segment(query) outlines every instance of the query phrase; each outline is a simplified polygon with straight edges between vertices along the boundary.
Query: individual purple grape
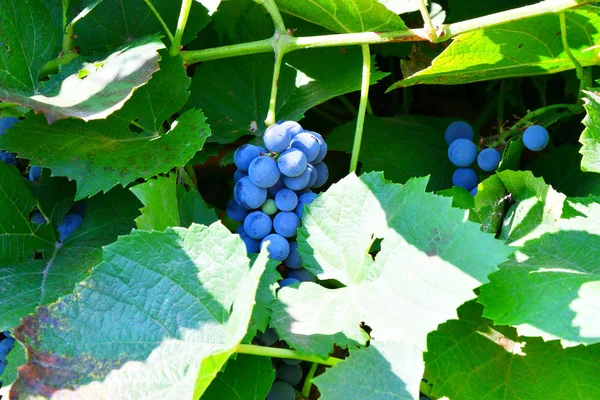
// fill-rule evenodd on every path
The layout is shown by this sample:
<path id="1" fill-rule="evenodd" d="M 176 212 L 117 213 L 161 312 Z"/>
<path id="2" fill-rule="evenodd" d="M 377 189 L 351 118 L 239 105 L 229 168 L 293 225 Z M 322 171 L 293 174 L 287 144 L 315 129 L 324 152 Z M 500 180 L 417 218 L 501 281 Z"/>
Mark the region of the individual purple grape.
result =
<path id="1" fill-rule="evenodd" d="M 447 128 L 445 132 L 445 139 L 448 145 L 458 139 L 466 139 L 472 141 L 474 137 L 474 132 L 472 127 L 468 123 L 461 121 L 455 121 L 450 124 Z"/>
<path id="2" fill-rule="evenodd" d="M 235 169 L 237 170 L 234 173 L 234 183 L 237 183 L 241 178 L 249 176 L 248 175 L 248 173 L 239 169 Z"/>
<path id="3" fill-rule="evenodd" d="M 295 284 L 300 282 L 299 280 L 292 278 L 286 278 L 278 282 L 280 287 L 281 288 Z"/>
<path id="4" fill-rule="evenodd" d="M 281 175 L 277 163 L 273 158 L 266 156 L 261 156 L 254 159 L 249 166 L 248 173 L 252 182 L 259 187 L 266 188 L 270 187 L 277 183 Z"/>
<path id="5" fill-rule="evenodd" d="M 458 168 L 454 173 L 452 177 L 452 182 L 454 186 L 462 187 L 468 191 L 472 190 L 477 184 L 477 176 L 474 170 L 470 168 Z"/>
<path id="6" fill-rule="evenodd" d="M 246 249 L 248 253 L 259 253 L 260 251 L 260 240 L 254 239 L 249 236 L 245 232 L 240 234 L 240 236 L 245 245 Z"/>
<path id="7" fill-rule="evenodd" d="M 315 282 L 316 280 L 316 276 L 307 270 L 303 268 L 299 268 L 301 269 L 294 269 L 288 272 L 288 278 L 292 278 L 297 280 L 301 282 Z"/>
<path id="8" fill-rule="evenodd" d="M 39 181 L 41 177 L 42 173 L 42 167 L 38 166 L 31 166 L 29 172 L 29 180 L 32 181 Z"/>
<path id="9" fill-rule="evenodd" d="M 534 125 L 529 127 L 524 131 L 523 136 L 523 142 L 526 148 L 533 151 L 541 151 L 548 145 L 549 141 L 549 135 L 547 130 L 543 127 L 539 125 Z"/>
<path id="10" fill-rule="evenodd" d="M 240 205 L 248 209 L 257 209 L 263 204 L 267 197 L 267 189 L 258 187 L 254 184 L 249 177 L 244 177 L 235 184 L 234 191 L 234 200 Z"/>
<path id="11" fill-rule="evenodd" d="M 19 123 L 19 119 L 14 117 L 3 117 L 5 118 L 0 118 L 0 136 L 4 135 L 8 129 L 12 128 L 18 121 Z"/>
<path id="12" fill-rule="evenodd" d="M 1 161 L 8 165 L 15 165 L 17 164 L 17 160 L 15 155 L 9 152 L 3 151 L 4 150 L 0 151 L 0 161 Z"/>
<path id="13" fill-rule="evenodd" d="M 303 372 L 301 365 L 295 365 L 281 364 L 277 369 L 277 380 L 280 381 L 286 382 L 293 386 L 297 385 L 302 380 Z"/>
<path id="14" fill-rule="evenodd" d="M 474 143 L 467 139 L 457 139 L 450 144 L 448 151 L 448 157 L 453 164 L 459 167 L 467 167 L 471 165 L 475 160 L 477 156 L 477 149 Z"/>
<path id="15" fill-rule="evenodd" d="M 70 235 L 81 225 L 83 221 L 83 217 L 77 214 L 67 214 L 57 228 L 57 230 L 59 233 L 59 241 L 63 242 Z"/>
<path id="16" fill-rule="evenodd" d="M 290 249 L 288 257 L 282 262 L 287 266 L 287 267 L 293 269 L 297 269 L 301 268 L 301 260 L 300 255 L 298 251 L 298 244 L 296 241 L 292 241 L 289 243 Z"/>
<path id="17" fill-rule="evenodd" d="M 318 176 L 317 170 L 316 169 L 311 163 L 307 164 L 307 170 L 309 171 L 310 175 L 309 181 L 307 185 L 308 188 L 313 187 L 317 180 Z"/>
<path id="18" fill-rule="evenodd" d="M 304 205 L 312 203 L 312 202 L 319 196 L 315 193 L 310 192 L 299 196 L 298 204 L 295 210 L 295 213 L 301 218 L 302 218 Z"/>
<path id="19" fill-rule="evenodd" d="M 295 400 L 296 396 L 296 392 L 292 386 L 285 382 L 279 381 L 273 382 L 273 384 L 268 394 L 267 395 L 266 400 Z"/>
<path id="20" fill-rule="evenodd" d="M 289 243 L 285 238 L 278 234 L 268 234 L 261 242 L 261 248 L 268 240 L 269 242 L 267 249 L 268 249 L 270 258 L 281 261 L 285 260 L 289 254 Z"/>
<path id="21" fill-rule="evenodd" d="M 470 192 L 470 193 L 474 198 L 477 193 L 478 191 L 478 186 L 475 186 Z"/>
<path id="22" fill-rule="evenodd" d="M 290 132 L 288 131 L 287 127 L 282 124 L 280 125 L 276 124 L 267 128 L 263 136 L 263 141 L 267 150 L 271 152 L 279 153 L 284 151 L 290 146 L 291 138 Z"/>
<path id="23" fill-rule="evenodd" d="M 280 177 L 278 181 L 272 186 L 267 189 L 269 194 L 270 195 L 274 197 L 275 197 L 277 193 L 281 190 L 286 188 L 285 184 L 283 182 L 283 175 L 280 175 Z"/>
<path id="24" fill-rule="evenodd" d="M 480 168 L 484 171 L 490 172 L 496 170 L 501 160 L 501 156 L 499 152 L 492 148 L 486 148 L 480 152 L 477 158 L 477 162 Z"/>
<path id="25" fill-rule="evenodd" d="M 300 133 L 304 131 L 302 127 L 298 122 L 282 120 L 277 122 L 277 124 L 282 126 L 286 128 L 290 134 L 291 138 L 293 138 Z"/>
<path id="26" fill-rule="evenodd" d="M 287 238 L 295 236 L 297 230 L 300 225 L 300 219 L 296 213 L 292 212 L 286 212 L 281 212 L 276 215 L 273 221 L 273 227 L 276 233 L 282 236 Z"/>
<path id="27" fill-rule="evenodd" d="M 278 209 L 282 211 L 293 211 L 297 205 L 298 201 L 298 198 L 295 192 L 291 190 L 286 188 L 281 190 L 276 194 L 275 198 L 275 202 Z"/>
<path id="28" fill-rule="evenodd" d="M 321 162 L 314 165 L 315 168 L 317 172 L 317 179 L 315 183 L 314 183 L 312 187 L 317 188 L 319 188 L 323 186 L 327 181 L 329 176 L 329 172 L 327 167 L 326 164 Z"/>
<path id="29" fill-rule="evenodd" d="M 239 222 L 243 222 L 246 217 L 249 213 L 249 211 L 241 206 L 232 198 L 228 203 L 226 209 L 227 214 L 231 220 Z"/>
<path id="30" fill-rule="evenodd" d="M 266 346 L 271 346 L 279 340 L 278 336 L 276 332 L 273 328 L 267 328 L 263 334 L 257 336 L 257 340 L 258 339 L 263 342 Z"/>
<path id="31" fill-rule="evenodd" d="M 242 171 L 247 172 L 250 164 L 253 160 L 261 155 L 260 148 L 251 144 L 245 144 L 236 149 L 234 153 L 234 162 L 238 169 Z"/>
<path id="32" fill-rule="evenodd" d="M 299 149 L 304 153 L 306 157 L 308 162 L 311 162 L 318 157 L 320 149 L 320 144 L 318 139 L 310 132 L 305 131 L 298 134 L 291 142 L 290 147 Z"/>
<path id="33" fill-rule="evenodd" d="M 327 153 L 328 149 L 327 145 L 325 141 L 321 135 L 315 132 L 310 132 L 315 136 L 316 136 L 319 141 L 320 146 L 320 150 L 318 155 L 315 160 L 312 161 L 313 165 L 319 163 L 323 161 Z"/>
<path id="34" fill-rule="evenodd" d="M 294 177 L 283 176 L 283 181 L 286 187 L 292 190 L 298 191 L 307 188 L 310 181 L 311 174 L 307 167 L 301 175 Z"/>
<path id="35" fill-rule="evenodd" d="M 254 239 L 262 239 L 270 233 L 272 229 L 272 220 L 268 215 L 261 211 L 254 211 L 247 215 L 244 221 L 244 229 L 246 234 L 250 237 Z"/>
<path id="36" fill-rule="evenodd" d="M 295 148 L 290 148 L 282 153 L 279 157 L 278 161 L 278 165 L 280 170 L 283 175 L 290 177 L 295 177 L 300 175 L 306 170 L 307 164 L 307 160 L 305 154 L 301 151 Z"/>
<path id="37" fill-rule="evenodd" d="M 282 362 L 289 365 L 297 365 L 301 363 L 303 361 L 298 359 L 292 359 L 284 358 L 280 360 L 284 361 Z"/>

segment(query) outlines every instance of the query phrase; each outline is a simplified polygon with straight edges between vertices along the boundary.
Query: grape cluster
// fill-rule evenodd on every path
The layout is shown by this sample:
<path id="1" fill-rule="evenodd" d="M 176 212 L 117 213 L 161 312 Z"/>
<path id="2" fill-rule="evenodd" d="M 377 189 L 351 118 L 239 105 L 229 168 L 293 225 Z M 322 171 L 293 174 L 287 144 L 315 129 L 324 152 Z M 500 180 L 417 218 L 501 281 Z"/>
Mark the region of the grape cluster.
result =
<path id="1" fill-rule="evenodd" d="M 6 359 L 7 356 L 14 346 L 15 342 L 15 339 L 11 337 L 8 331 L 0 332 L 0 376 L 1 376 L 8 363 Z M 1 380 L 0 385 L 1 387 Z"/>
<path id="2" fill-rule="evenodd" d="M 470 167 L 476 160 L 480 169 L 486 172 L 491 172 L 497 169 L 501 160 L 501 155 L 496 149 L 490 148 L 485 148 L 478 153 L 477 146 L 473 143 L 474 133 L 473 129 L 468 123 L 461 121 L 457 121 L 450 124 L 447 128 L 445 134 L 445 140 L 449 146 L 448 151 L 448 156 L 451 162 L 458 167 L 454 173 L 452 179 L 453 185 L 461 187 L 471 192 L 472 197 L 476 195 L 478 188 L 478 181 L 476 172 Z M 533 151 L 541 151 L 546 147 L 549 141 L 549 136 L 547 130 L 543 127 L 538 125 L 534 125 L 527 128 L 523 134 L 523 142 L 525 147 Z"/>
<path id="3" fill-rule="evenodd" d="M 327 152 L 327 146 L 322 136 L 318 133 L 304 130 L 296 121 L 281 121 L 265 130 L 263 139 L 265 148 L 247 143 L 241 146 L 234 152 L 234 162 L 237 168 L 234 175 L 234 198 L 230 200 L 227 206 L 227 214 L 233 220 L 242 223 L 237 230 L 245 244 L 248 253 L 258 253 L 263 242 L 269 241 L 268 250 L 271 258 L 282 262 L 291 269 L 301 269 L 301 261 L 294 238 L 300 225 L 304 205 L 311 203 L 318 196 L 311 189 L 319 188 L 326 183 L 329 174 L 326 164 L 322 162 Z"/>

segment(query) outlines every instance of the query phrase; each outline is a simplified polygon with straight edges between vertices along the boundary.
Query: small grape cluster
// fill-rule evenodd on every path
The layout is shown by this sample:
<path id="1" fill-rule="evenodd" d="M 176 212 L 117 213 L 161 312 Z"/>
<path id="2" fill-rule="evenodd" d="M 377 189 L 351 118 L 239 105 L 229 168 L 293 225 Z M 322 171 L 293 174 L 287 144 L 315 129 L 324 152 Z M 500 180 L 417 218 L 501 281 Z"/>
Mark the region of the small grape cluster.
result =
<path id="1" fill-rule="evenodd" d="M 449 146 L 448 151 L 448 156 L 451 162 L 459 168 L 453 173 L 452 180 L 453 185 L 463 188 L 470 192 L 472 196 L 476 196 L 478 189 L 478 180 L 476 172 L 470 167 L 476 160 L 479 167 L 486 172 L 491 172 L 497 169 L 501 160 L 501 155 L 495 148 L 485 148 L 478 153 L 477 147 L 473 142 L 474 134 L 474 130 L 468 123 L 461 121 L 457 121 L 450 124 L 447 128 L 445 134 L 445 140 Z M 523 134 L 523 142 L 526 147 L 533 151 L 541 151 L 546 147 L 549 141 L 549 136 L 547 130 L 543 127 L 538 125 L 534 125 L 527 128 Z"/>
<path id="2" fill-rule="evenodd" d="M 245 243 L 248 253 L 259 253 L 262 243 L 269 241 L 268 250 L 271 258 L 281 261 L 289 268 L 298 270 L 302 267 L 295 239 L 297 229 L 300 227 L 304 205 L 311 203 L 318 196 L 311 189 L 320 188 L 326 183 L 329 174 L 327 166 L 323 161 L 327 152 L 327 146 L 322 136 L 315 132 L 304 130 L 301 125 L 293 121 L 281 121 L 265 130 L 263 139 L 265 148 L 249 144 L 242 145 L 234 152 L 234 162 L 237 168 L 234 175 L 234 198 L 230 200 L 227 206 L 227 214 L 233 221 L 242 222 L 237 231 Z"/>

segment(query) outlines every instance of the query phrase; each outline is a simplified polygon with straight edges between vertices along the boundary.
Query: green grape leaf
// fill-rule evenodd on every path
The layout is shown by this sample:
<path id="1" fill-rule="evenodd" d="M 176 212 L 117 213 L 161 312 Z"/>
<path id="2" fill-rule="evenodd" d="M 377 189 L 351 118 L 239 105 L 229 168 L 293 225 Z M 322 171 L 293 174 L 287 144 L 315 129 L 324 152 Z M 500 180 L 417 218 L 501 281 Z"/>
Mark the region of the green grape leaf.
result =
<path id="1" fill-rule="evenodd" d="M 286 287 L 278 291 L 278 301 L 270 307 L 274 310 L 271 324 L 282 338 L 298 351 L 325 356 L 334 345 L 363 344 L 365 338 L 361 322 L 371 328 L 370 338 L 377 341 L 396 340 L 424 351 L 427 333 L 440 323 L 455 316 L 455 309 L 465 301 L 475 297 L 473 290 L 487 280 L 488 276 L 513 250 L 491 236 L 481 232 L 478 225 L 465 219 L 465 211 L 451 208 L 451 199 L 425 192 L 427 178 L 412 179 L 403 186 L 385 181 L 381 173 L 370 173 L 359 177 L 352 174 L 336 184 L 305 208 L 302 227 L 298 233 L 299 250 L 305 267 L 323 280 L 336 279 L 347 287 L 328 289 L 313 283 L 301 283 L 298 288 Z M 374 260 L 369 252 L 374 239 L 382 239 L 381 249 Z M 471 246 L 476 241 L 480 246 Z"/>
<path id="2" fill-rule="evenodd" d="M 11 396 L 36 397 L 60 397 L 137 399 L 162 397 L 166 391 L 174 398 L 199 398 L 226 362 L 246 333 L 259 281 L 268 257 L 263 251 L 251 269 L 243 242 L 218 222 L 210 226 L 193 225 L 189 228 L 169 228 L 163 232 L 134 231 L 128 236 L 122 236 L 114 243 L 104 247 L 103 262 L 94 268 L 90 277 L 76 286 L 74 293 L 49 306 L 38 309 L 36 315 L 26 318 L 14 335 L 28 347 L 28 364 L 19 371 L 19 377 L 11 389 Z"/>
<path id="3" fill-rule="evenodd" d="M 212 382 L 204 394 L 205 399 L 236 400 L 264 400 L 270 389 L 275 377 L 275 374 L 270 357 L 265 357 L 239 354 L 235 360 L 229 360 L 224 371 L 220 372 Z"/>
<path id="4" fill-rule="evenodd" d="M 256 303 L 246 337 L 245 341 L 251 341 L 258 332 L 256 331 L 265 332 L 270 321 L 272 312 L 269 306 L 276 298 L 276 291 L 279 287 L 278 281 L 282 278 L 276 267 L 280 264 L 277 260 L 270 260 L 266 267 L 265 271 L 262 275 L 256 297 Z"/>
<path id="5" fill-rule="evenodd" d="M 323 400 L 343 398 L 349 400 L 373 399 L 382 400 L 411 400 L 419 398 L 419 385 L 424 369 L 422 352 L 413 346 L 407 346 L 401 342 L 392 341 L 380 342 L 371 340 L 369 348 L 350 350 L 350 357 L 343 362 L 329 369 L 323 374 L 314 379 Z"/>
<path id="6" fill-rule="evenodd" d="M 449 162 L 447 154 L 448 146 L 444 138 L 444 132 L 451 120 L 426 116 L 405 116 L 394 118 L 380 118 L 367 115 L 365 120 L 359 160 L 362 164 L 362 171 L 384 171 L 387 178 L 402 184 L 412 177 L 430 175 L 428 190 L 439 190 L 448 188 L 452 186 L 451 177 L 455 167 Z M 351 153 L 353 144 L 356 121 L 352 121 L 332 131 L 327 139 L 328 147 L 332 150 L 338 150 Z"/>
<path id="7" fill-rule="evenodd" d="M 0 97 L 4 100 L 18 103 L 45 114 L 49 123 L 69 117 L 74 117 L 86 120 L 103 119 L 123 106 L 132 95 L 135 89 L 145 84 L 158 69 L 159 55 L 157 51 L 165 47 L 157 35 L 143 37 L 124 46 L 105 58 L 94 59 L 89 63 L 78 58 L 73 61 L 39 90 L 12 86 L 7 86 L 0 90 Z"/>
<path id="8" fill-rule="evenodd" d="M 145 2 L 141 0 L 132 1 L 118 0 L 105 0 L 96 7 L 75 26 L 76 37 L 74 44 L 80 48 L 83 54 L 91 54 L 96 51 L 109 51 L 123 44 L 144 36 L 159 33 L 164 33 L 162 26 Z M 192 5 L 182 40 L 183 46 L 193 39 L 196 35 L 209 21 L 208 11 L 196 0 Z M 167 26 L 171 28 L 173 33 L 178 21 L 180 6 L 175 6 L 171 0 L 152 0 L 152 4 L 160 14 Z"/>
<path id="9" fill-rule="evenodd" d="M 128 234 L 134 226 L 134 219 L 139 213 L 140 204 L 129 191 L 117 187 L 106 194 L 100 194 L 86 201 L 86 212 L 81 225 L 62 243 L 53 242 L 45 250 L 43 259 L 34 259 L 32 253 L 28 259 L 0 265 L 0 313 L 3 317 L 0 321 L 0 331 L 13 328 L 21 319 L 34 311 L 36 307 L 54 302 L 59 297 L 72 293 L 74 285 L 89 276 L 90 270 L 100 262 L 102 255 L 102 247 L 116 240 L 119 235 Z M 52 224 L 42 225 L 39 229 L 43 228 L 53 232 Z"/>
<path id="10" fill-rule="evenodd" d="M 600 343 L 600 325 L 596 316 L 600 303 L 600 222 L 600 204 L 593 198 L 567 200 L 569 218 L 556 218 L 556 210 L 552 211 L 552 218 L 537 229 L 538 235 L 531 235 L 510 260 L 500 266 L 500 270 L 490 275 L 490 283 L 482 286 L 479 301 L 485 305 L 484 316 L 492 319 L 498 324 L 516 325 L 520 334 L 531 336 L 538 335 L 548 339 L 558 339 L 573 343 Z"/>
<path id="11" fill-rule="evenodd" d="M 203 109 L 213 130 L 212 140 L 221 143 L 230 143 L 245 135 L 261 136 L 266 128 L 264 121 L 268 111 L 273 70 L 273 54 L 256 54 L 243 57 L 206 62 L 196 68 L 191 87 L 192 94 L 186 106 Z M 309 109 L 334 97 L 359 90 L 361 85 L 361 49 L 349 47 L 342 51 L 330 48 L 313 49 L 287 54 L 284 58 L 278 82 L 278 92 L 276 110 L 277 119 L 300 120 Z M 224 4 L 215 17 L 215 23 L 224 37 L 220 44 L 229 44 L 238 40 L 252 40 L 272 35 L 272 22 L 261 6 L 256 4 L 241 8 L 243 13 L 238 20 L 233 19 L 244 3 L 230 2 Z M 302 25 L 295 25 L 305 34 L 322 34 L 325 30 L 299 21 Z M 371 84 L 375 84 L 388 74 L 377 69 L 373 60 L 371 72 Z M 249 100 L 254 106 L 248 106 Z"/>
<path id="12" fill-rule="evenodd" d="M 514 245 L 519 245 L 548 231 L 561 216 L 563 206 L 566 196 L 556 191 L 550 186 L 546 184 L 542 178 L 537 178 L 529 171 L 507 171 L 498 172 L 497 175 L 516 202 L 509 210 L 504 219 L 501 238 Z"/>
<path id="13" fill-rule="evenodd" d="M 446 322 L 428 336 L 428 352 L 424 354 L 426 366 L 425 377 L 429 383 L 433 384 L 433 394 L 437 399 L 445 395 L 453 400 L 467 400 L 489 398 L 517 399 L 522 398 L 532 399 L 581 400 L 600 397 L 600 386 L 589 383 L 600 380 L 600 370 L 597 364 L 589 361 L 600 357 L 600 345 L 578 347 L 563 349 L 558 341 L 546 342 L 539 338 L 524 338 L 518 336 L 513 328 L 492 325 L 491 321 L 481 318 L 482 307 L 473 301 L 459 308 L 458 312 L 460 319 Z"/>
<path id="14" fill-rule="evenodd" d="M 522 134 L 516 137 L 509 140 L 504 151 L 503 150 L 501 162 L 496 171 L 513 170 L 519 170 L 521 165 L 521 154 L 525 148 L 522 139 Z"/>
<path id="15" fill-rule="evenodd" d="M 343 33 L 373 31 L 387 31 L 408 29 L 399 16 L 382 4 L 377 0 L 317 0 L 302 2 L 291 0 L 276 0 L 280 10 L 286 13 L 322 26 L 332 31 Z"/>
<path id="16" fill-rule="evenodd" d="M 580 138 L 580 143 L 584 146 L 579 150 L 583 157 L 581 164 L 581 168 L 583 171 L 600 173 L 600 92 L 593 90 L 585 91 L 584 104 L 587 113 L 583 123 L 587 126 Z"/>
<path id="17" fill-rule="evenodd" d="M 532 171 L 535 176 L 543 177 L 544 180 L 555 189 L 568 196 L 586 196 L 590 194 L 600 194 L 600 175 L 592 172 L 582 172 L 581 165 L 582 156 L 578 152 L 579 146 L 566 144 L 546 151 L 539 157 L 537 157 L 527 165 L 527 169 Z M 560 163 L 556 162 L 560 159 Z"/>
<path id="18" fill-rule="evenodd" d="M 27 185 L 15 167 L 0 162 L 0 268 L 5 265 L 26 260 L 33 258 L 35 252 L 49 251 L 54 247 L 55 235 L 51 226 L 46 225 L 38 226 L 30 221 L 30 214 L 38 205 L 36 199 L 32 194 Z M 0 285 L 0 292 L 4 289 Z"/>
<path id="19" fill-rule="evenodd" d="M 561 40 L 559 18 L 556 13 L 514 21 L 487 28 L 481 29 L 458 36 L 448 48 L 432 62 L 431 66 L 408 77 L 392 85 L 388 90 L 418 84 L 461 84 L 486 80 L 523 76 L 542 75 L 574 69 L 575 67 L 565 51 Z M 600 40 L 600 15 L 597 7 L 588 6 L 565 11 L 569 48 L 582 66 L 589 66 L 597 64 L 597 58 L 593 51 L 584 51 Z"/>
<path id="20" fill-rule="evenodd" d="M 156 178 L 135 186 L 130 189 L 140 200 L 145 206 L 141 210 L 141 216 L 136 219 L 137 229 L 150 230 L 157 230 L 161 231 L 169 227 L 179 226 L 188 227 L 194 222 L 209 225 L 217 220 L 216 213 L 203 202 L 199 194 L 195 189 L 187 190 L 181 185 L 177 184 L 177 174 L 172 174 L 168 177 L 160 176 Z"/>
<path id="21" fill-rule="evenodd" d="M 76 187 L 75 183 L 65 178 L 59 177 L 51 177 L 51 171 L 44 167 L 40 180 L 36 182 L 31 182 L 31 190 L 34 196 L 37 200 L 39 209 L 50 221 L 53 226 L 58 226 L 73 205 L 76 191 Z"/>
<path id="22" fill-rule="evenodd" d="M 26 362 L 26 357 L 25 350 L 21 343 L 16 340 L 13 348 L 6 357 L 7 364 L 5 370 L 0 376 L 0 382 L 2 382 L 2 386 L 8 386 L 16 380 L 17 376 L 17 368 L 25 364 Z M 8 392 L 4 393 L 1 387 L 0 390 L 0 396 L 5 395 L 8 399 Z"/>
<path id="23" fill-rule="evenodd" d="M 506 189 L 502 181 L 497 174 L 493 174 L 486 179 L 479 183 L 477 195 L 474 198 L 474 206 L 473 213 L 477 216 L 477 220 L 481 223 L 482 232 L 490 233 L 494 235 L 500 231 L 504 215 L 504 210 L 509 198 L 506 194 Z"/>
<path id="24" fill-rule="evenodd" d="M 57 38 L 49 12 L 40 0 L 23 1 L 19 0 L 3 0 L 0 4 L 0 43 L 3 43 L 0 47 L 0 99 L 8 101 L 15 101 L 16 93 L 28 93 L 32 95 L 38 92 L 39 88 L 38 77 L 41 70 L 45 63 L 55 56 L 54 52 Z"/>

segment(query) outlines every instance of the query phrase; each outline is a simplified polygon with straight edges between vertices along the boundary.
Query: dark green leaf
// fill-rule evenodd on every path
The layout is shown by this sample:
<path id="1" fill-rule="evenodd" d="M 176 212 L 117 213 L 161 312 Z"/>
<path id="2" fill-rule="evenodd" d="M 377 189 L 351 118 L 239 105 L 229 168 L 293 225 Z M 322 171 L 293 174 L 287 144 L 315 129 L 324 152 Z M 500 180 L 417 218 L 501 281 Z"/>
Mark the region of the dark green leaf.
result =
<path id="1" fill-rule="evenodd" d="M 206 391 L 203 397 L 207 399 L 232 400 L 264 400 L 271 387 L 275 377 L 275 372 L 272 366 L 271 358 L 267 357 L 255 356 L 241 354 L 234 360 L 229 360 L 227 364 L 226 369 L 218 374 Z"/>

